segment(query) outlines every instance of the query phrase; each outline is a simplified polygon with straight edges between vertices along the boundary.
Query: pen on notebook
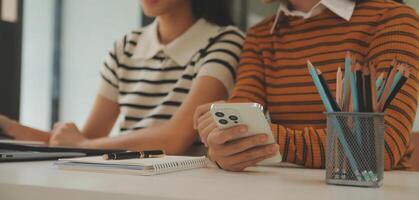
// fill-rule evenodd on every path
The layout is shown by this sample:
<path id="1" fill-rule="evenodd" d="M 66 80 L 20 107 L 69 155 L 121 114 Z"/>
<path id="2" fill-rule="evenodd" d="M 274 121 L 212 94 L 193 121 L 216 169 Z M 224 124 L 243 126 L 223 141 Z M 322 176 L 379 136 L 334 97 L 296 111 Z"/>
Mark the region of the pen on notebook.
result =
<path id="1" fill-rule="evenodd" d="M 111 153 L 105 154 L 102 156 L 104 160 L 121 160 L 125 159 L 144 158 L 153 158 L 164 157 L 165 155 L 164 151 L 160 150 L 145 150 L 147 151 L 131 152 L 127 152 Z"/>

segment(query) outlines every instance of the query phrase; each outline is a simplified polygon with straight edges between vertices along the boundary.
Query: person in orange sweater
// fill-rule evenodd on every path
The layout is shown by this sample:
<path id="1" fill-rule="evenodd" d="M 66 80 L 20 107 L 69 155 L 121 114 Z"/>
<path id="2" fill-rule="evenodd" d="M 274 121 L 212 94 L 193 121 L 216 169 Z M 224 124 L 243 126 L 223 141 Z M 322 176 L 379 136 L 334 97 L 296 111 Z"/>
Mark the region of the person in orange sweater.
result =
<path id="1" fill-rule="evenodd" d="M 349 51 L 357 55 L 358 60 L 364 63 L 374 63 L 378 73 L 387 73 L 392 60 L 396 58 L 410 66 L 412 74 L 385 112 L 385 131 L 384 164 L 386 170 L 408 168 L 410 155 L 414 148 L 411 141 L 411 132 L 417 109 L 419 81 L 419 19 L 415 10 L 399 2 L 383 0 L 284 0 L 280 2 L 278 14 L 268 18 L 250 29 L 246 38 L 237 73 L 237 82 L 228 102 L 257 102 L 269 110 L 272 122 L 271 126 L 278 144 L 259 146 L 267 139 L 266 135 L 253 136 L 231 142 L 227 142 L 232 138 L 247 132 L 246 126 L 239 126 L 224 130 L 218 130 L 209 113 L 209 105 L 200 106 L 195 113 L 195 127 L 199 132 L 201 139 L 208 148 L 208 156 L 225 170 L 240 171 L 272 156 L 279 150 L 283 157 L 283 161 L 301 165 L 310 168 L 325 168 L 326 132 L 326 118 L 323 113 L 325 109 L 308 71 L 306 62 L 309 60 L 322 71 L 331 90 L 335 92 L 336 70 L 343 64 L 346 52 Z"/>

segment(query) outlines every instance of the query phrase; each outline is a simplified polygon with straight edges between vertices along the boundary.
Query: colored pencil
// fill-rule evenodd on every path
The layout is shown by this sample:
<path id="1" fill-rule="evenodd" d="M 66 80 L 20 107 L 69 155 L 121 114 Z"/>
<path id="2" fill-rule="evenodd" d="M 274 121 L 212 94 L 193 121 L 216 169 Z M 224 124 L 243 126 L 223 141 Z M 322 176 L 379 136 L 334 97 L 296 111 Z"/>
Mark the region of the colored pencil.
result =
<path id="1" fill-rule="evenodd" d="M 342 72 L 341 67 L 339 67 L 337 72 L 336 83 L 336 101 L 338 105 L 341 109 L 343 109 L 342 104 L 343 103 L 342 100 L 342 93 L 343 95 L 342 86 Z"/>
<path id="2" fill-rule="evenodd" d="M 353 111 L 355 112 L 359 112 L 359 105 L 358 96 L 357 83 L 355 71 L 355 66 L 353 65 L 351 65 L 350 78 L 351 95 L 352 99 Z"/>
<path id="3" fill-rule="evenodd" d="M 382 112 L 386 99 L 387 99 L 390 92 L 391 87 L 395 76 L 398 70 L 395 68 L 394 67 L 388 76 L 388 78 L 385 84 L 384 89 L 380 98 L 379 99 L 379 108 Z"/>
<path id="4" fill-rule="evenodd" d="M 401 79 L 404 75 L 404 72 L 407 67 L 405 64 L 399 64 L 396 66 L 398 70 L 396 74 L 392 84 L 391 87 L 390 92 L 390 94 L 392 90 L 393 91 L 396 86 Z"/>
<path id="5" fill-rule="evenodd" d="M 356 89 L 358 100 L 358 111 L 360 112 L 364 112 L 365 106 L 364 107 L 365 102 L 364 97 L 364 92 L 363 87 L 364 89 L 363 83 L 362 66 L 359 64 L 361 63 L 356 63 L 355 67 L 356 83 Z"/>
<path id="6" fill-rule="evenodd" d="M 357 62 L 354 55 L 347 51 L 345 58 L 344 68 L 338 67 L 336 74 L 335 94 L 332 93 L 324 73 L 315 66 L 308 59 L 307 64 L 308 70 L 327 112 L 384 112 L 395 98 L 407 81 L 411 72 L 407 65 L 399 63 L 397 59 L 393 59 L 388 69 L 378 76 L 377 71 L 377 65 L 371 62 L 367 64 L 362 64 Z M 344 179 L 354 179 L 368 181 L 378 181 L 375 164 L 376 157 L 375 134 L 365 135 L 363 126 L 374 128 L 373 121 L 364 121 L 356 117 L 346 121 L 335 116 L 330 118 L 332 124 L 337 138 L 331 146 L 341 150 L 344 156 L 339 156 L 336 152 L 332 155 L 334 158 L 333 171 L 335 179 L 339 178 Z M 351 171 L 346 174 L 343 170 L 351 168 Z"/>
<path id="7" fill-rule="evenodd" d="M 385 103 L 383 107 L 383 112 L 388 107 L 391 102 L 399 92 L 403 86 L 407 81 L 409 76 L 410 76 L 410 69 L 407 70 L 406 69 L 404 74 L 398 82 L 395 87 L 391 92 Z"/>
<path id="8" fill-rule="evenodd" d="M 371 80 L 371 100 L 372 108 L 373 112 L 379 112 L 378 108 L 377 95 L 377 87 L 376 82 L 373 81 L 376 79 L 376 72 L 375 65 L 371 64 L 372 65 L 369 65 Z"/>
<path id="9" fill-rule="evenodd" d="M 349 111 L 349 107 L 350 103 L 349 104 L 350 96 L 350 70 L 352 61 L 351 57 L 350 52 L 347 52 L 345 58 L 345 64 L 343 84 L 343 97 L 342 102 L 343 100 L 342 106 L 344 111 Z"/>
<path id="10" fill-rule="evenodd" d="M 358 165 L 352 153 L 348 143 L 343 133 L 342 129 L 344 128 L 344 124 L 346 123 L 342 122 L 336 118 L 332 118 L 333 122 L 337 125 L 336 130 L 337 128 L 336 133 L 339 140 L 342 146 L 344 153 L 348 159 L 350 165 L 353 172 L 356 176 L 357 180 L 362 180 L 361 175 L 358 168 Z M 309 61 L 307 61 L 308 70 L 319 93 L 327 112 L 334 112 L 331 103 L 328 98 L 326 94 L 325 88 L 323 86 L 317 73 L 316 69 L 313 64 Z"/>
<path id="11" fill-rule="evenodd" d="M 322 85 L 325 91 L 327 97 L 335 113 L 341 111 L 337 103 L 333 97 L 332 93 L 329 87 L 328 88 L 328 84 L 322 73 L 319 69 L 316 68 L 316 71 Z"/>
<path id="12" fill-rule="evenodd" d="M 373 112 L 372 98 L 371 85 L 372 84 L 371 80 L 371 76 L 370 71 L 368 67 L 364 67 L 363 69 L 364 83 L 364 94 L 363 94 L 365 97 L 365 111 L 368 112 Z"/>
<path id="13" fill-rule="evenodd" d="M 398 64 L 398 60 L 396 58 L 394 59 L 393 59 L 389 67 L 388 71 L 387 75 L 388 74 L 387 80 L 390 74 L 396 66 Z"/>
<path id="14" fill-rule="evenodd" d="M 377 78 L 376 83 L 375 83 L 377 88 L 381 87 L 380 86 L 384 81 L 384 73 L 381 73 L 379 77 Z M 374 65 L 373 63 L 372 65 Z"/>
<path id="15" fill-rule="evenodd" d="M 313 81 L 320 95 L 322 101 L 325 106 L 327 112 L 334 112 L 334 110 L 326 94 L 326 92 L 321 83 L 320 79 L 317 74 L 317 72 L 313 64 L 309 61 L 307 61 L 309 72 L 311 75 L 313 79 Z"/>
<path id="16" fill-rule="evenodd" d="M 383 94 L 386 87 L 389 82 L 388 81 L 390 77 L 394 71 L 394 69 L 397 64 L 398 63 L 396 59 L 393 59 L 391 65 L 390 63 L 389 69 L 388 69 L 386 78 L 382 80 L 385 80 L 380 87 L 378 91 L 378 99 L 380 102 L 380 98 L 381 99 Z M 391 86 L 391 83 L 390 84 Z"/>

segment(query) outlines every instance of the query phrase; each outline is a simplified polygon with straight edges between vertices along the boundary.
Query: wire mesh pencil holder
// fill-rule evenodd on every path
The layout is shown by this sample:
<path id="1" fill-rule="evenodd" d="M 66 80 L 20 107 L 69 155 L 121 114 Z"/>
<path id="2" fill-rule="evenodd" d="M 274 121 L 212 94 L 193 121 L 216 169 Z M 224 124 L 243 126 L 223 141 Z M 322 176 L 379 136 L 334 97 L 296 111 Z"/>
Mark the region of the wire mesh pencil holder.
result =
<path id="1" fill-rule="evenodd" d="M 335 113 L 326 113 L 327 119 L 327 139 L 328 146 L 326 154 L 326 182 L 329 184 L 346 185 L 370 187 L 381 187 L 383 179 L 384 159 L 384 113 L 353 113 L 337 112 Z"/>

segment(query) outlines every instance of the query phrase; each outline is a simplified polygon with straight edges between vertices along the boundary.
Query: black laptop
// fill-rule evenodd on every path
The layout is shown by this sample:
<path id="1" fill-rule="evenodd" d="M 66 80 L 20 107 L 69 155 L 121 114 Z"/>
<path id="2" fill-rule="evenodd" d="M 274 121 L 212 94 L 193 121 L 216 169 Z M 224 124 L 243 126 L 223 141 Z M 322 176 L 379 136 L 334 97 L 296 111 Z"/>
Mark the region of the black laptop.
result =
<path id="1" fill-rule="evenodd" d="M 37 142 L 22 141 L 18 141 L 7 139 L 0 139 L 0 162 L 26 161 L 52 160 L 56 160 L 60 158 L 80 157 L 89 156 L 96 156 L 116 152 L 123 152 L 127 150 L 93 149 L 78 148 L 64 147 L 50 147 L 43 143 Z"/>

